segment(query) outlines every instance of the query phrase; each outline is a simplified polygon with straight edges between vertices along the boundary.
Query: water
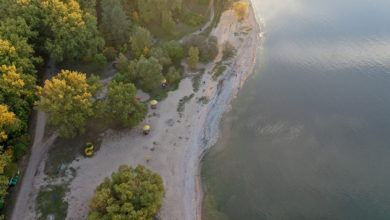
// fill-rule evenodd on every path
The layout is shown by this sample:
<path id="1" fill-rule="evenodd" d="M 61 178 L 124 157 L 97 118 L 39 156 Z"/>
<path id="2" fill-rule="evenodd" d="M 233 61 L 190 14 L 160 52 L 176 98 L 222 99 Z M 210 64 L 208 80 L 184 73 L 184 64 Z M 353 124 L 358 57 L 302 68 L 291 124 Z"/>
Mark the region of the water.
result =
<path id="1" fill-rule="evenodd" d="M 217 144 L 206 157 L 202 169 L 203 184 L 206 191 L 203 212 L 204 219 L 345 219 L 390 219 L 390 12 L 390 1 L 386 0 L 254 0 L 257 15 L 262 21 L 264 34 L 255 71 L 233 103 L 232 112 L 226 113 L 221 124 L 221 137 Z"/>

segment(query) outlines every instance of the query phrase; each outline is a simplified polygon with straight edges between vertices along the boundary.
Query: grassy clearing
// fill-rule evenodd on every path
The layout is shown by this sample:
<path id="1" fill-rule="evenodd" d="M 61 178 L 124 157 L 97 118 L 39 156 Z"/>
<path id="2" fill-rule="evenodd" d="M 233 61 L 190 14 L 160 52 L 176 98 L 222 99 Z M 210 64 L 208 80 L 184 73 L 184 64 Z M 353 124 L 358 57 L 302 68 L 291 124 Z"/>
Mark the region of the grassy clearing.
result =
<path id="1" fill-rule="evenodd" d="M 39 220 L 47 220 L 49 215 L 54 215 L 54 219 L 59 220 L 63 220 L 66 218 L 66 214 L 68 206 L 68 204 L 64 199 L 67 187 L 65 186 L 47 186 L 46 185 L 45 190 L 40 191 L 37 198 L 37 211 L 40 213 Z M 55 195 L 55 199 L 54 201 L 54 197 Z"/>
<path id="2" fill-rule="evenodd" d="M 191 100 L 194 96 L 194 93 L 190 94 L 192 95 L 186 96 L 185 96 L 179 100 L 179 101 L 177 109 L 178 112 L 181 113 L 183 112 L 185 108 L 185 104 Z"/>
<path id="3" fill-rule="evenodd" d="M 217 64 L 215 68 L 214 69 L 212 78 L 213 80 L 217 80 L 219 76 L 223 74 L 223 73 L 226 69 L 227 67 L 225 65 Z"/>
<path id="4" fill-rule="evenodd" d="M 110 64 L 108 64 L 103 68 L 98 68 L 95 66 L 94 66 L 92 62 L 88 63 L 86 63 L 79 61 L 64 61 L 63 63 L 59 64 L 57 64 L 57 68 L 60 70 L 63 69 L 81 72 L 87 74 L 87 76 L 94 74 L 100 76 L 102 79 L 112 76 L 108 74 L 110 73 L 106 73 L 105 70 Z"/>
<path id="5" fill-rule="evenodd" d="M 85 133 L 77 136 L 73 138 L 57 138 L 57 139 L 47 154 L 49 155 L 45 165 L 45 174 L 51 177 L 57 177 L 56 171 L 57 171 L 59 164 L 68 164 L 72 162 L 77 156 L 84 155 L 84 147 L 87 142 L 93 142 L 95 149 L 95 151 L 99 149 L 102 139 L 100 135 L 106 128 L 103 126 L 95 122 L 92 122 L 87 125 Z M 65 173 L 60 171 L 60 177 Z"/>
<path id="6" fill-rule="evenodd" d="M 194 32 L 198 30 L 202 27 L 204 26 L 205 22 L 202 24 L 192 26 L 190 25 L 185 24 L 181 19 L 172 33 L 167 33 L 167 32 L 163 30 L 162 25 L 157 23 L 158 22 L 152 22 L 150 23 L 145 26 L 149 29 L 153 36 L 158 37 L 160 41 L 159 40 L 158 44 L 162 44 L 164 42 L 172 40 L 178 40 L 189 34 Z M 205 4 L 200 4 L 194 1 L 188 0 L 186 0 L 183 5 L 185 5 L 186 9 L 186 10 L 190 10 L 192 13 L 201 14 L 207 18 L 206 21 L 208 21 L 209 16 L 209 12 L 207 11 L 208 7 L 208 2 Z"/>

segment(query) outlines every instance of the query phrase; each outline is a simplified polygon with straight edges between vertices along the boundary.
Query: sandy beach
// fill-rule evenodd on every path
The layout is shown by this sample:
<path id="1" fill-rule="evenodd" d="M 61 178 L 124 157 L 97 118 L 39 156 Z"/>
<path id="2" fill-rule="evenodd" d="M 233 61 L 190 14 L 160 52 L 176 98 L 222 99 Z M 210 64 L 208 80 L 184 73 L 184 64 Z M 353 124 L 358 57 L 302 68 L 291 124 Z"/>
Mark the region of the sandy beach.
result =
<path id="1" fill-rule="evenodd" d="M 146 119 L 138 126 L 121 132 L 109 130 L 102 134 L 102 143 L 99 151 L 91 158 L 79 157 L 64 168 L 74 168 L 77 174 L 71 182 L 66 198 L 68 204 L 67 219 L 72 220 L 86 219 L 88 212 L 88 204 L 93 195 L 95 187 L 117 170 L 120 165 L 125 164 L 132 166 L 142 164 L 160 175 L 163 179 L 166 192 L 159 218 L 167 220 L 201 219 L 201 210 L 202 194 L 199 175 L 199 168 L 202 154 L 217 141 L 219 122 L 223 113 L 229 108 L 230 102 L 253 69 L 259 43 L 259 36 L 260 30 L 253 11 L 251 7 L 245 20 L 239 22 L 233 10 L 226 10 L 221 16 L 219 25 L 210 33 L 218 38 L 219 52 L 214 62 L 201 66 L 205 68 L 198 92 L 194 92 L 191 77 L 184 78 L 176 91 L 169 92 L 168 97 L 158 104 L 157 109 L 149 109 Z M 222 44 L 229 40 L 236 48 L 235 57 L 222 61 Z M 212 79 L 213 68 L 219 61 L 227 67 L 224 73 L 216 80 Z M 185 105 L 184 111 L 179 114 L 177 108 L 180 98 L 194 94 L 192 98 Z M 34 188 L 39 189 L 44 183 L 44 172 L 39 172 L 34 181 Z M 141 128 L 145 124 L 149 124 L 152 132 L 147 136 L 142 135 Z M 30 206 L 31 212 L 25 214 L 25 219 L 35 219 L 34 206 Z M 206 105 L 198 100 L 202 97 L 206 97 L 209 101 Z M 142 100 L 146 100 L 147 96 L 139 96 Z M 40 166 L 40 170 L 43 171 L 44 161 Z M 144 160 L 146 156 L 150 157 L 149 161 Z"/>

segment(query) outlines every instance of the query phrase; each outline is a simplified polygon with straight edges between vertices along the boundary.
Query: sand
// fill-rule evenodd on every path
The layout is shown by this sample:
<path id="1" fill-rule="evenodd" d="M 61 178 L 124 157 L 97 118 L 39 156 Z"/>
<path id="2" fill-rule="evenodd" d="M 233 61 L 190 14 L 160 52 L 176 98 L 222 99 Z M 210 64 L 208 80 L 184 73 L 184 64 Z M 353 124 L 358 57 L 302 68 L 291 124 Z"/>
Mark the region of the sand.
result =
<path id="1" fill-rule="evenodd" d="M 100 149 L 90 158 L 79 157 L 68 166 L 77 169 L 77 175 L 70 184 L 70 189 L 66 197 L 69 204 L 67 215 L 67 219 L 72 220 L 86 219 L 88 212 L 88 204 L 93 195 L 95 187 L 102 182 L 104 178 L 110 176 L 120 165 L 125 164 L 132 166 L 143 165 L 162 176 L 167 194 L 163 200 L 162 209 L 159 214 L 159 219 L 168 220 L 200 219 L 202 193 L 199 178 L 199 172 L 200 160 L 203 154 L 210 146 L 214 145 L 218 137 L 218 126 L 222 115 L 229 107 L 230 102 L 244 82 L 246 78 L 252 71 L 255 61 L 259 40 L 259 34 L 260 30 L 252 9 L 245 21 L 238 21 L 236 16 L 232 10 L 223 12 L 218 26 L 210 33 L 217 37 L 220 45 L 220 50 L 214 62 L 203 66 L 205 70 L 199 91 L 195 93 L 193 90 L 191 78 L 188 77 L 182 80 L 178 89 L 169 93 L 167 98 L 158 104 L 157 109 L 150 109 L 146 118 L 139 126 L 120 132 L 109 130 L 103 134 L 103 139 Z M 237 49 L 236 56 L 221 63 L 229 66 L 224 73 L 216 82 L 211 77 L 212 71 L 216 63 L 222 60 L 222 44 L 226 41 L 230 41 Z M 179 115 L 177 108 L 180 99 L 193 93 L 194 97 L 186 104 L 183 112 Z M 141 127 L 148 123 L 151 127 L 151 133 L 147 136 L 142 135 Z M 205 95 L 209 100 L 208 104 L 203 104 L 197 100 Z M 40 175 L 36 179 L 34 185 L 39 185 L 45 177 Z M 145 161 L 145 156 L 150 156 L 149 162 Z M 33 219 L 31 213 L 25 219 Z M 144 100 L 147 96 L 139 94 Z"/>

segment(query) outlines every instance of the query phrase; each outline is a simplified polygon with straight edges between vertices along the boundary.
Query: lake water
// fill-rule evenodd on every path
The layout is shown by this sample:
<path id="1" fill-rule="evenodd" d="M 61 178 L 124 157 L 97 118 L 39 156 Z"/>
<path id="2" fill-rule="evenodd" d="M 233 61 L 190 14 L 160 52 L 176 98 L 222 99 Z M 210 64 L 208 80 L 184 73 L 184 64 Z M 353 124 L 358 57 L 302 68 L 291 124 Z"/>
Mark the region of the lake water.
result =
<path id="1" fill-rule="evenodd" d="M 232 110 L 224 115 L 221 125 L 221 136 L 216 146 L 212 148 L 206 157 L 202 169 L 202 176 L 205 192 L 203 220 L 226 219 L 248 220 L 257 219 L 390 219 L 390 0 L 253 0 L 264 33 L 259 52 L 256 69 L 232 104 Z"/>

